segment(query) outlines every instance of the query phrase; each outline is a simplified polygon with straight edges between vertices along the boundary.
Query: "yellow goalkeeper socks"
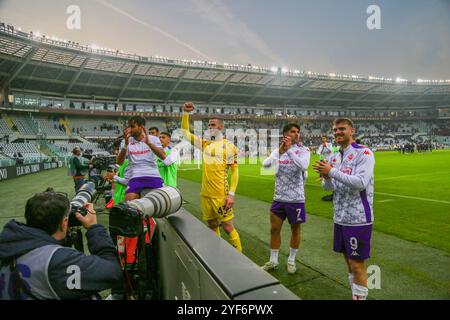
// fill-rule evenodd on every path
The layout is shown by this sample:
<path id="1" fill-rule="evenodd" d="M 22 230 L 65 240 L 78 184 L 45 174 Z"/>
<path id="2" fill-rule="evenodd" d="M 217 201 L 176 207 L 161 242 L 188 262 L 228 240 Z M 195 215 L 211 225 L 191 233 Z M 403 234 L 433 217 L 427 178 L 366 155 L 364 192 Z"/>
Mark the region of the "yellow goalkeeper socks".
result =
<path id="1" fill-rule="evenodd" d="M 229 235 L 229 241 L 232 245 L 234 247 L 239 251 L 242 252 L 242 248 L 240 238 L 238 233 L 235 228 Z"/>

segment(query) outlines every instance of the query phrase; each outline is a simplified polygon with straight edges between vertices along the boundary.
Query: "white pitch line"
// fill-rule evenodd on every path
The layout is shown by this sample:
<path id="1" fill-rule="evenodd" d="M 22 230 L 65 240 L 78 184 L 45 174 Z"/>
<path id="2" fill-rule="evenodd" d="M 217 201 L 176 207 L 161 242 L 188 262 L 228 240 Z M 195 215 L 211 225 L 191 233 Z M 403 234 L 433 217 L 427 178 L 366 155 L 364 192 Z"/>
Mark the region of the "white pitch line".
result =
<path id="1" fill-rule="evenodd" d="M 375 182 L 380 181 L 391 180 L 403 178 L 415 177 L 433 175 L 437 175 L 446 174 L 450 173 L 449 171 L 444 171 L 446 172 L 438 172 L 426 173 L 411 175 L 396 176 L 392 177 L 382 178 L 375 178 Z"/>
<path id="2" fill-rule="evenodd" d="M 379 192 L 375 192 L 375 194 L 388 196 L 402 198 L 417 200 L 432 202 L 447 204 L 450 204 L 450 201 L 437 200 L 433 199 L 417 197 L 410 196 L 404 195 L 394 194 Z M 270 178 L 254 176 L 246 175 L 239 175 L 242 176 L 261 179 L 274 181 L 274 177 Z M 306 183 L 307 186 L 323 188 L 319 185 Z"/>
<path id="3" fill-rule="evenodd" d="M 387 199 L 378 201 L 376 202 L 380 203 L 395 201 L 392 199 Z"/>
<path id="4" fill-rule="evenodd" d="M 450 201 L 437 200 L 433 199 L 417 197 L 402 195 L 386 193 L 379 192 L 375 192 L 375 194 L 402 198 L 411 199 L 425 201 L 434 202 L 439 203 L 450 204 Z"/>

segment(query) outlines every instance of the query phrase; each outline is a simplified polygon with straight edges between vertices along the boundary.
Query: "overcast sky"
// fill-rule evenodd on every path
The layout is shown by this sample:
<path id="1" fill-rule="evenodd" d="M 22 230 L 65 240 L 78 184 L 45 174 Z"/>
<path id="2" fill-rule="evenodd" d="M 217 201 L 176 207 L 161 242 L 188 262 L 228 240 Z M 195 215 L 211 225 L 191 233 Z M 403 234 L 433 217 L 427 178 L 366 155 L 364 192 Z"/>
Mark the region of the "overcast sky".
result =
<path id="1" fill-rule="evenodd" d="M 307 71 L 326 73 L 355 74 L 363 76 L 400 77 L 410 80 L 423 79 L 450 79 L 450 0 L 239 0 L 9 0 L 0 0 L 0 21 L 10 23 L 27 31 L 38 31 L 43 34 L 87 44 L 94 44 L 144 56 L 157 55 L 173 58 L 196 59 L 271 67 L 276 66 Z M 78 5 L 81 11 L 81 30 L 69 30 L 65 23 L 69 17 L 65 10 L 71 5 Z M 378 5 L 381 10 L 381 30 L 368 30 L 366 22 L 370 15 L 365 12 L 369 5 Z"/>

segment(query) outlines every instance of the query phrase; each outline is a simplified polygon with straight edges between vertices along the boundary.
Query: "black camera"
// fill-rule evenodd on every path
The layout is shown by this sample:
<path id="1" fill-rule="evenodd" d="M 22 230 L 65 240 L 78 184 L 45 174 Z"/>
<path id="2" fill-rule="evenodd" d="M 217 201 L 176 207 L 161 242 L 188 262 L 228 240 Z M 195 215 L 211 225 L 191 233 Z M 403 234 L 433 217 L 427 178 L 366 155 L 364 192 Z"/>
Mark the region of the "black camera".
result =
<path id="1" fill-rule="evenodd" d="M 178 211 L 182 205 L 182 197 L 178 189 L 171 187 L 165 187 L 158 189 L 153 189 L 142 198 L 122 203 L 119 204 L 112 208 L 109 217 L 109 229 L 112 234 L 128 237 L 137 237 L 143 233 L 143 222 L 148 218 L 163 218 Z"/>
<path id="2" fill-rule="evenodd" d="M 109 171 L 114 165 L 116 161 L 116 159 L 114 155 L 111 155 L 107 156 L 96 156 L 92 158 L 92 162 L 93 168 L 100 170 L 105 170 Z"/>
<path id="3" fill-rule="evenodd" d="M 85 207 L 84 209 L 85 204 L 91 202 L 94 197 L 96 193 L 95 184 L 90 181 L 80 187 L 76 194 L 70 203 L 70 209 L 68 225 L 70 227 L 74 227 L 81 226 L 81 224 L 76 217 L 74 213 L 78 212 L 84 216 L 88 213 Z"/>
<path id="4" fill-rule="evenodd" d="M 93 150 L 89 149 L 88 149 L 83 152 L 82 157 L 92 161 L 92 165 L 94 169 L 101 170 L 109 170 L 115 164 L 116 160 L 115 156 L 113 155 L 97 155 L 93 153 Z"/>

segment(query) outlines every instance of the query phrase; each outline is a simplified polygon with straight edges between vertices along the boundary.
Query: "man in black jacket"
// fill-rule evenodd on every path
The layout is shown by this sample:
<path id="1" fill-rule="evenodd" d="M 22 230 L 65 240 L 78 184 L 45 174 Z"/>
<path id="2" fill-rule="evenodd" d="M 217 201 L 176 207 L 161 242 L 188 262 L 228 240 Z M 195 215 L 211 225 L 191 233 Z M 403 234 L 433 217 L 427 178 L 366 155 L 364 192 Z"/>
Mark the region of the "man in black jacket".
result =
<path id="1" fill-rule="evenodd" d="M 23 299 L 89 299 L 100 291 L 121 286 L 122 276 L 115 247 L 106 229 L 101 225 L 97 224 L 97 219 L 92 204 L 86 204 L 88 213 L 84 216 L 76 212 L 76 217 L 87 230 L 86 235 L 91 255 L 87 256 L 81 252 L 61 245 L 66 236 L 68 227 L 68 215 L 70 211 L 70 202 L 64 195 L 52 192 L 45 192 L 36 195 L 27 201 L 25 212 L 26 225 L 13 220 L 6 224 L 0 235 L 0 300 Z"/>

